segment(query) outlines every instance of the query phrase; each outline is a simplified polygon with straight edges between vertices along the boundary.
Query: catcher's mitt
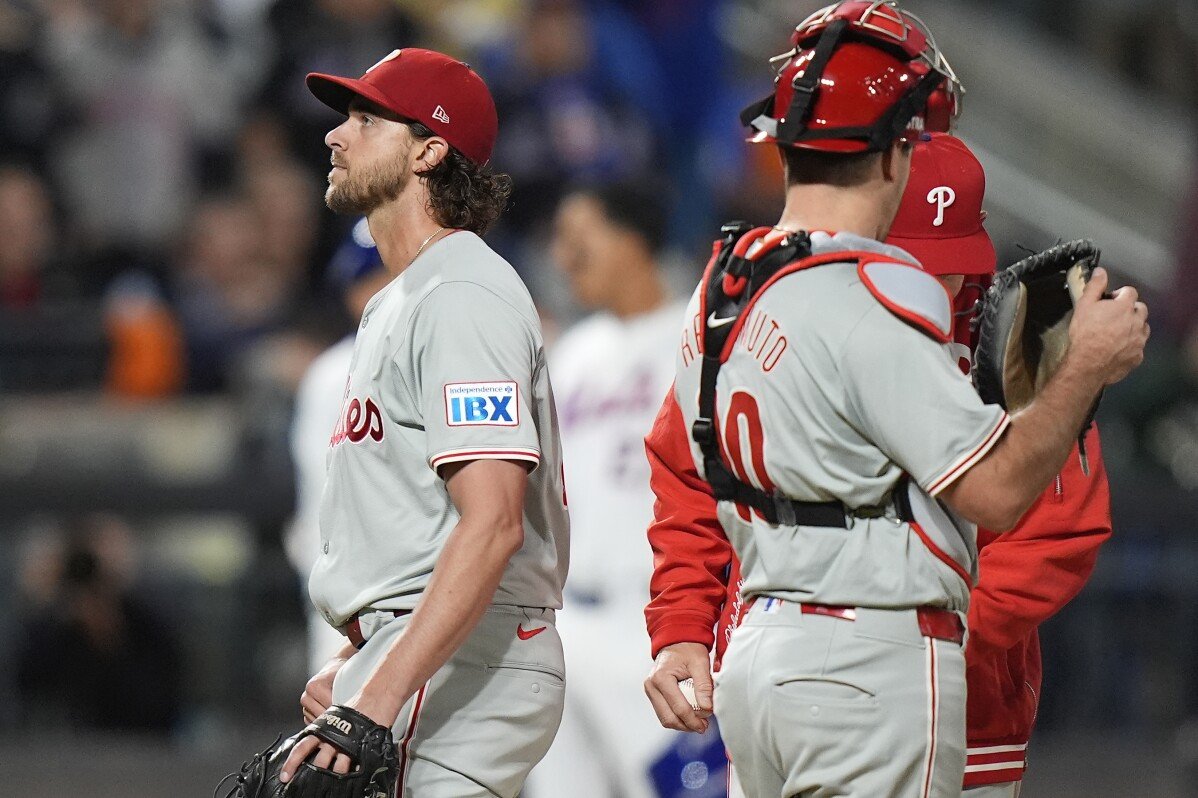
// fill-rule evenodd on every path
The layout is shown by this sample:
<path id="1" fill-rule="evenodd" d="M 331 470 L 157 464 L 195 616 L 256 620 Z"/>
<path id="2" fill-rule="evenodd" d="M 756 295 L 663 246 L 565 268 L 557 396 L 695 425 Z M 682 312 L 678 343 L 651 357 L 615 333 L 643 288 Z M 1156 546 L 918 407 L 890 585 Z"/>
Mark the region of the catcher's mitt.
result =
<path id="1" fill-rule="evenodd" d="M 1012 413 L 1028 405 L 1058 369 L 1069 346 L 1068 330 L 1075 305 L 1099 260 L 1100 252 L 1091 240 L 1079 240 L 1058 245 L 1019 261 L 997 275 L 983 299 L 973 377 L 976 388 L 985 403 L 1000 405 Z M 1099 404 L 1096 400 L 1079 435 L 1080 444 Z M 1081 451 L 1083 466 L 1087 470 L 1083 446 Z"/>
<path id="2" fill-rule="evenodd" d="M 370 718 L 348 707 L 331 706 L 298 734 L 280 742 L 281 736 L 271 745 L 243 765 L 225 798 L 394 798 L 398 769 L 398 756 L 390 729 L 374 723 Z M 279 774 L 293 745 L 307 735 L 315 735 L 352 758 L 352 770 L 347 774 L 339 774 L 304 761 L 288 783 L 280 783 Z M 216 788 L 218 792 L 231 775 Z"/>

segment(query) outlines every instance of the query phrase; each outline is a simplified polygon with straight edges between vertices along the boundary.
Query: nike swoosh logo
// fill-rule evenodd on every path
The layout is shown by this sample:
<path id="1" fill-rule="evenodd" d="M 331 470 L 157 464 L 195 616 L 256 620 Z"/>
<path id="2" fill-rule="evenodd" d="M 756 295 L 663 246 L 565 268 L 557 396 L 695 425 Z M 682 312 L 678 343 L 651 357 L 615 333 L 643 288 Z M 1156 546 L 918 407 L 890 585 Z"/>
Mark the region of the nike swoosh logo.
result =
<path id="1" fill-rule="evenodd" d="M 718 318 L 714 312 L 709 315 L 707 322 L 707 327 L 712 328 L 720 327 L 734 322 L 738 317 Z"/>
<path id="2" fill-rule="evenodd" d="M 521 624 L 517 628 L 517 636 L 522 640 L 528 640 L 542 632 L 548 627 L 544 626 L 529 630 L 525 630 Z"/>

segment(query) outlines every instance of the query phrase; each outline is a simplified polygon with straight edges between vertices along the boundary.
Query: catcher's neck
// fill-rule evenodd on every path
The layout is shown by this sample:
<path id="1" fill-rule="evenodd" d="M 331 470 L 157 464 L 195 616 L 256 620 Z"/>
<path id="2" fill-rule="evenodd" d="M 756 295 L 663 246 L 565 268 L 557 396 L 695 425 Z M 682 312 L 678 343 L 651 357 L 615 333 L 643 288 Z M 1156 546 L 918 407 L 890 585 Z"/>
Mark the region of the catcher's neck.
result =
<path id="1" fill-rule="evenodd" d="M 882 241 L 887 237 L 897 209 L 897 203 L 890 203 L 887 194 L 860 187 L 847 188 L 823 184 L 789 185 L 786 194 L 786 202 L 777 226 L 782 229 L 849 233 Z"/>
<path id="2" fill-rule="evenodd" d="M 840 184 L 819 182 L 788 181 L 784 210 L 778 226 L 783 229 L 850 233 L 880 241 L 885 240 L 896 215 L 909 177 L 912 147 L 897 141 L 869 161 L 865 173 L 841 176 L 846 182 Z"/>

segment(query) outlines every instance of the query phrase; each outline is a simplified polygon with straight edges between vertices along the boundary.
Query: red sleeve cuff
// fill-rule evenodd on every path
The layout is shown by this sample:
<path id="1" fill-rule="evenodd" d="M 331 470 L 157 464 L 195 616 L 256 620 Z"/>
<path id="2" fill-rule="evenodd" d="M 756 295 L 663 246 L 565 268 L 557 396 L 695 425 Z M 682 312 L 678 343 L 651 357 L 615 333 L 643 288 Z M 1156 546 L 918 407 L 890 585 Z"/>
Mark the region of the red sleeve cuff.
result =
<path id="1" fill-rule="evenodd" d="M 482 447 L 472 448 L 451 449 L 434 454 L 428 458 L 429 467 L 434 471 L 438 471 L 442 466 L 450 463 L 481 459 L 505 459 L 522 461 L 531 463 L 535 466 L 540 462 L 540 452 L 534 448 L 524 447 Z"/>
<path id="2" fill-rule="evenodd" d="M 715 623 L 707 613 L 679 611 L 675 610 L 669 617 L 650 625 L 651 655 L 654 659 L 664 647 L 678 643 L 698 643 L 710 650 L 714 646 L 715 634 Z"/>

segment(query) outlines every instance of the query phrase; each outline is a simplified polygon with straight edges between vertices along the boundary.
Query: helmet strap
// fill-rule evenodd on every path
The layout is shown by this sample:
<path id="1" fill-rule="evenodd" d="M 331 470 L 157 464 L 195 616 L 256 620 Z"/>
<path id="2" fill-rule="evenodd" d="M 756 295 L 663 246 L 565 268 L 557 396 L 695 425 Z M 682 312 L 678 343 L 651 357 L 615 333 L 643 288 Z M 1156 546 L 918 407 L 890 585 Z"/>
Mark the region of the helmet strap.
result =
<path id="1" fill-rule="evenodd" d="M 804 132 L 808 118 L 820 80 L 848 25 L 848 20 L 839 19 L 832 23 L 822 32 L 814 50 L 812 58 L 800 77 L 796 77 L 792 82 L 793 92 L 790 105 L 783 116 L 779 118 L 776 139 L 783 144 L 791 144 Z"/>

